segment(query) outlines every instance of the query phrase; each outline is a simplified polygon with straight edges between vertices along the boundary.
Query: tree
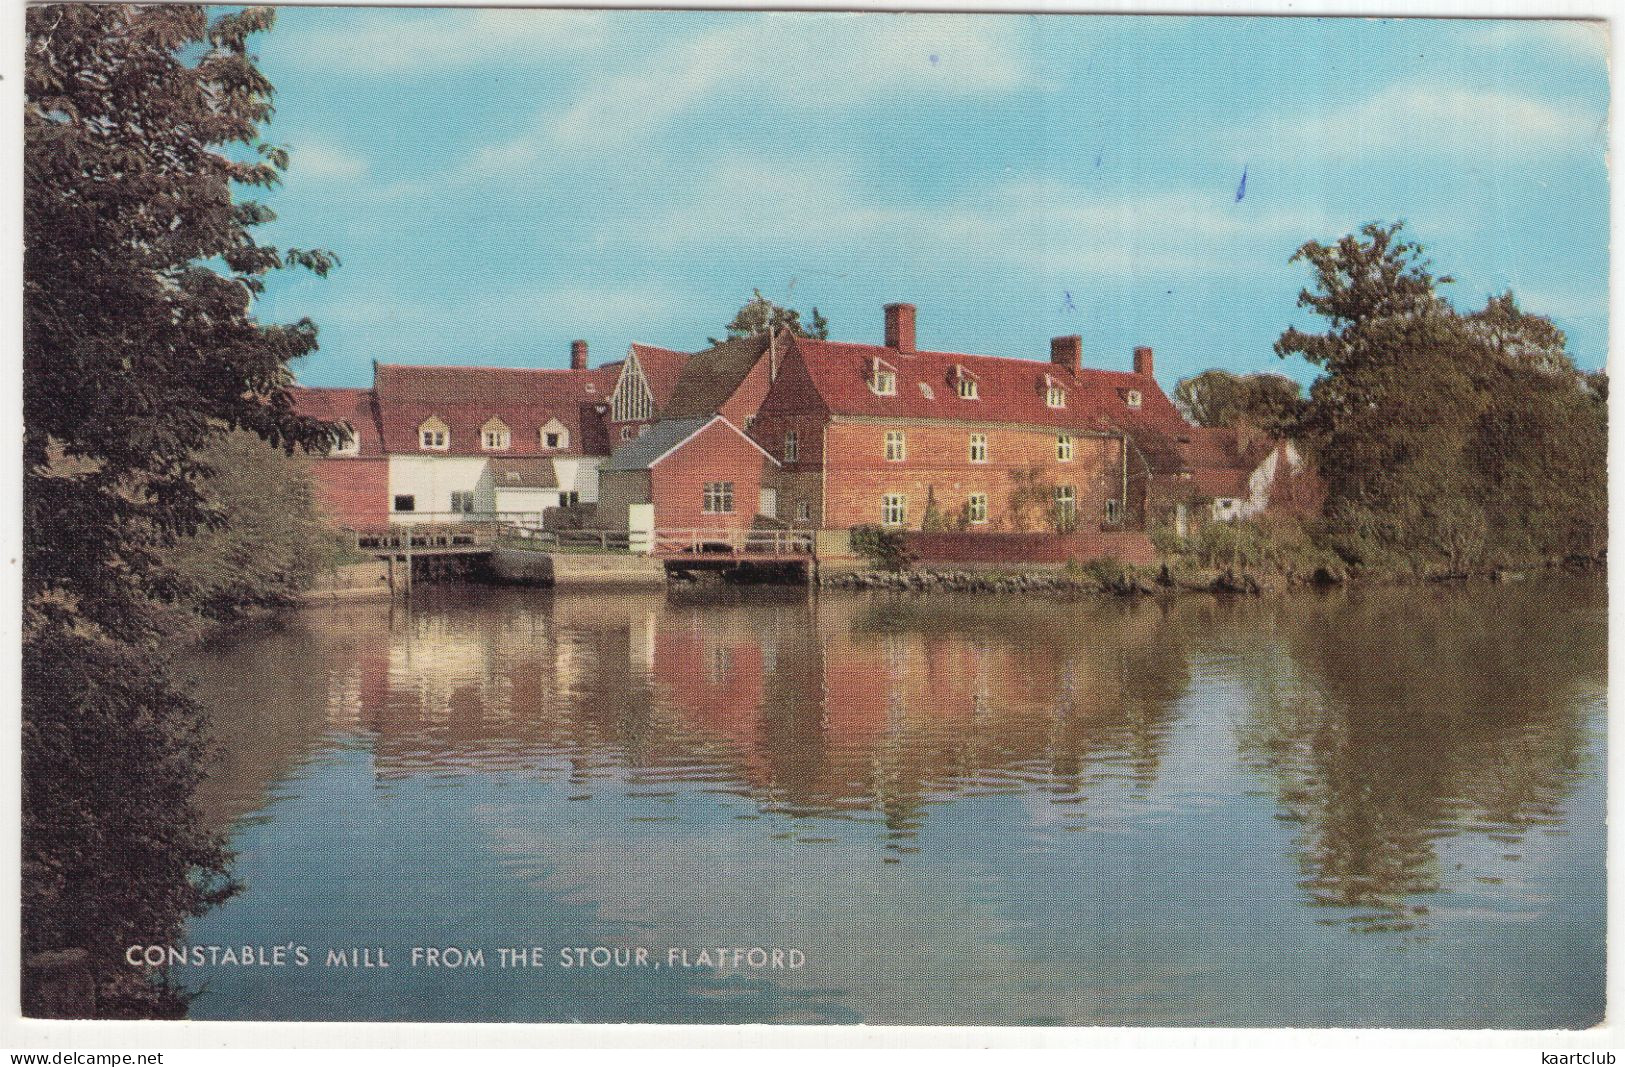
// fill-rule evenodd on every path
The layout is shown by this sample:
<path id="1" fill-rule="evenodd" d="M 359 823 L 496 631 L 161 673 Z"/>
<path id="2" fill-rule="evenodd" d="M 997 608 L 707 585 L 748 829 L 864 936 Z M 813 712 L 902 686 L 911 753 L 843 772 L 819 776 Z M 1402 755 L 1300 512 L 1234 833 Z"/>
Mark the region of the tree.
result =
<path id="1" fill-rule="evenodd" d="M 1326 371 L 1314 384 L 1299 426 L 1313 447 L 1326 483 L 1328 516 L 1339 551 L 1355 562 L 1438 561 L 1457 572 L 1491 558 L 1521 560 L 1597 549 L 1604 523 L 1606 423 L 1596 386 L 1578 373 L 1564 350 L 1565 338 L 1547 319 L 1522 313 L 1511 293 L 1492 299 L 1482 311 L 1462 316 L 1436 289 L 1451 279 L 1434 276 L 1421 246 L 1401 238 L 1401 225 L 1371 224 L 1331 245 L 1310 241 L 1292 257 L 1313 266 L 1316 285 L 1301 292 L 1298 303 L 1327 318 L 1330 328 L 1320 335 L 1289 328 L 1274 345 L 1278 355 L 1300 354 Z"/>
<path id="2" fill-rule="evenodd" d="M 259 141 L 258 128 L 272 114 L 272 89 L 248 51 L 248 38 L 272 25 L 271 10 L 250 8 L 209 18 L 199 6 L 31 6 L 26 15 L 25 98 L 23 792 L 23 952 L 72 947 L 88 951 L 101 988 L 99 1014 L 172 1014 L 184 1008 L 185 995 L 123 963 L 124 946 L 172 941 L 185 922 L 232 891 L 220 842 L 201 829 L 191 799 L 202 761 L 201 711 L 171 679 L 162 662 L 155 605 L 178 601 L 186 591 L 163 558 L 181 539 L 226 521 L 202 487 L 210 474 L 209 446 L 223 431 L 247 432 L 287 451 L 331 447 L 334 428 L 294 413 L 289 362 L 317 346 L 313 323 L 261 324 L 250 312 L 268 271 L 295 265 L 323 275 L 337 262 L 328 252 L 263 246 L 252 235 L 273 213 L 235 190 L 275 186 L 288 162 L 285 150 Z M 25 1005 L 39 1007 L 25 981 Z"/>
<path id="3" fill-rule="evenodd" d="M 1201 426 L 1232 428 L 1246 423 L 1273 436 L 1288 436 L 1302 413 L 1304 403 L 1298 383 L 1282 375 L 1266 373 L 1238 376 L 1222 369 L 1210 369 L 1190 378 L 1178 381 L 1172 399 L 1190 420 Z"/>
<path id="4" fill-rule="evenodd" d="M 828 323 L 815 306 L 811 310 L 809 324 L 803 325 L 799 310 L 780 306 L 762 295 L 759 289 L 753 289 L 753 295 L 741 308 L 726 328 L 726 339 L 708 338 L 709 343 L 714 346 L 726 341 L 755 336 L 767 332 L 777 333 L 787 327 L 794 335 L 822 340 L 828 338 Z"/>

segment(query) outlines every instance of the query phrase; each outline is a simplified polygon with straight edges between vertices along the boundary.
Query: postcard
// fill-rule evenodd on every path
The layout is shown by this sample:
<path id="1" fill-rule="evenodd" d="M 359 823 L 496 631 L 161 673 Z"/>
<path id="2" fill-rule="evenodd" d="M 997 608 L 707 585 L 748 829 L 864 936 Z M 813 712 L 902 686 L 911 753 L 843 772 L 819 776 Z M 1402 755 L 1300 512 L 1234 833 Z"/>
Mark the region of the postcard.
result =
<path id="1" fill-rule="evenodd" d="M 1606 1019 L 1609 26 L 1606 21 L 42 4 L 25 15 L 21 1006 L 30 1019 L 274 1022 L 757 1024 L 1588 1030 Z"/>

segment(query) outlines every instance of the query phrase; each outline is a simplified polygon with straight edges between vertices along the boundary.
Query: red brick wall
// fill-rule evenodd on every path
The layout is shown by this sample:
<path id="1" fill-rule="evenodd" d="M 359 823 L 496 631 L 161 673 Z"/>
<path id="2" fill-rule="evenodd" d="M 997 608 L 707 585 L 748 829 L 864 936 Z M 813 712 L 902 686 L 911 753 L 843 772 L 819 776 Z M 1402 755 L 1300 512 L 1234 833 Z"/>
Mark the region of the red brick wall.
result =
<path id="1" fill-rule="evenodd" d="M 657 529 L 749 529 L 753 525 L 765 466 L 772 466 L 756 446 L 722 423 L 713 423 L 675 452 L 662 459 L 651 470 L 651 494 L 655 509 L 655 522 Z M 734 482 L 734 511 L 726 516 L 702 512 L 704 484 L 713 481 Z"/>
<path id="2" fill-rule="evenodd" d="M 1149 539 L 1144 533 L 1089 531 L 1068 535 L 1017 533 L 926 533 L 914 531 L 904 534 L 906 548 L 923 564 L 972 563 L 1061 563 L 1114 557 L 1126 563 L 1147 565 L 1157 562 L 1157 552 Z"/>
<path id="3" fill-rule="evenodd" d="M 1120 441 L 1114 438 L 1072 434 L 1074 459 L 1063 463 L 1056 459 L 1056 431 L 900 422 L 894 424 L 833 422 L 827 430 L 827 469 L 822 525 L 829 529 L 881 522 L 883 495 L 902 492 L 908 499 L 907 528 L 919 529 L 929 498 L 934 497 L 938 510 L 950 521 L 956 521 L 970 494 L 980 492 L 988 497 L 988 524 L 971 528 L 977 532 L 1016 531 L 1019 521 L 1010 506 L 1017 475 L 1037 467 L 1042 484 L 1075 486 L 1078 521 L 1082 529 L 1097 528 L 1105 521 L 1107 500 L 1121 497 Z M 885 461 L 884 443 L 887 430 L 904 431 L 906 460 Z M 970 434 L 984 433 L 988 440 L 988 462 L 972 463 L 969 458 Z M 1044 528 L 1047 508 L 1032 508 L 1027 517 L 1031 529 Z"/>
<path id="4" fill-rule="evenodd" d="M 388 525 L 388 457 L 318 458 L 312 461 L 312 472 L 318 500 L 335 525 L 348 528 L 380 527 Z"/>

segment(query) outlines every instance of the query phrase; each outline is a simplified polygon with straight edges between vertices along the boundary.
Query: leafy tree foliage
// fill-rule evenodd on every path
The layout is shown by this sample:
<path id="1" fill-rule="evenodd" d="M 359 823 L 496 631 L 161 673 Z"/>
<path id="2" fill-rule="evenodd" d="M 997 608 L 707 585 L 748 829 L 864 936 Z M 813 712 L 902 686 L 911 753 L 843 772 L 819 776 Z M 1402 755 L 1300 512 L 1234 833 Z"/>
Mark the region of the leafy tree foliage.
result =
<path id="1" fill-rule="evenodd" d="M 1315 335 L 1290 327 L 1274 345 L 1278 355 L 1300 354 L 1326 371 L 1313 387 L 1299 426 L 1316 453 L 1327 488 L 1327 513 L 1339 550 L 1356 562 L 1441 561 L 1454 570 L 1494 560 L 1522 561 L 1598 551 L 1605 535 L 1606 433 L 1605 390 L 1577 371 L 1565 350 L 1565 338 L 1549 320 L 1520 311 L 1511 293 L 1493 299 L 1480 311 L 1461 315 L 1437 290 L 1451 279 L 1434 276 L 1421 246 L 1403 238 L 1401 225 L 1371 224 L 1331 245 L 1310 241 L 1293 258 L 1311 265 L 1316 282 L 1301 292 L 1298 302 L 1328 320 L 1329 330 Z"/>
<path id="2" fill-rule="evenodd" d="M 1234 427 L 1245 424 L 1278 436 L 1289 435 L 1301 415 L 1304 403 L 1298 383 L 1282 375 L 1263 373 L 1242 376 L 1220 369 L 1211 369 L 1177 383 L 1173 397 L 1175 403 L 1197 425 L 1209 427 Z"/>
<path id="3" fill-rule="evenodd" d="M 200 713 L 162 666 L 154 606 L 184 599 L 188 583 L 164 558 L 182 539 L 226 521 L 206 489 L 212 443 L 222 431 L 242 431 L 288 451 L 331 446 L 333 429 L 293 412 L 288 362 L 316 347 L 313 323 L 260 324 L 250 311 L 269 271 L 290 265 L 325 274 L 336 261 L 322 250 L 278 249 L 256 242 L 252 230 L 274 218 L 269 209 L 234 192 L 274 186 L 288 161 L 283 149 L 259 141 L 258 129 L 272 114 L 272 89 L 248 52 L 248 39 L 273 23 L 269 9 L 244 9 L 210 19 L 201 6 L 64 5 L 32 6 L 26 14 L 24 209 L 24 952 L 71 947 L 87 949 L 101 979 L 100 1014 L 148 1015 L 180 1011 L 185 998 L 123 963 L 124 945 L 170 941 L 186 921 L 231 891 L 221 845 L 200 828 L 191 800 L 201 764 Z"/>
<path id="4" fill-rule="evenodd" d="M 765 332 L 777 333 L 787 327 L 794 335 L 822 340 L 828 337 L 829 324 L 816 307 L 812 307 L 808 323 L 803 324 L 799 310 L 783 307 L 763 296 L 759 289 L 753 289 L 753 295 L 741 308 L 726 328 L 727 334 L 725 339 L 708 338 L 709 343 L 714 346 L 725 341 L 755 336 Z"/>

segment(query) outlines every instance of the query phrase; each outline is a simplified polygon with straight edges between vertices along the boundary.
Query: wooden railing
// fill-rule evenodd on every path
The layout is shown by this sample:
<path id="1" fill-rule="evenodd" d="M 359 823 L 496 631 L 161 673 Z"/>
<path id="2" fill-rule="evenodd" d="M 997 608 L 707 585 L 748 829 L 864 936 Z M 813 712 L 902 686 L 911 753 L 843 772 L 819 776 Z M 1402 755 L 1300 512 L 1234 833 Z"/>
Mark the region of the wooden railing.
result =
<path id="1" fill-rule="evenodd" d="M 720 530 L 689 529 L 685 530 L 658 530 L 653 533 L 652 551 L 657 557 L 715 555 L 792 557 L 813 555 L 815 545 L 813 532 L 772 529 L 742 529 Z"/>
<path id="2" fill-rule="evenodd" d="M 629 550 L 631 535 L 626 531 L 593 530 L 583 529 L 547 530 L 532 526 L 504 524 L 498 528 L 497 538 L 503 542 L 521 547 L 545 551 L 577 551 L 624 552 Z"/>
<path id="3" fill-rule="evenodd" d="M 541 530 L 542 512 L 448 512 L 393 512 L 386 526 L 349 530 L 355 549 L 360 552 L 467 551 L 487 550 L 507 530 L 532 529 Z"/>

